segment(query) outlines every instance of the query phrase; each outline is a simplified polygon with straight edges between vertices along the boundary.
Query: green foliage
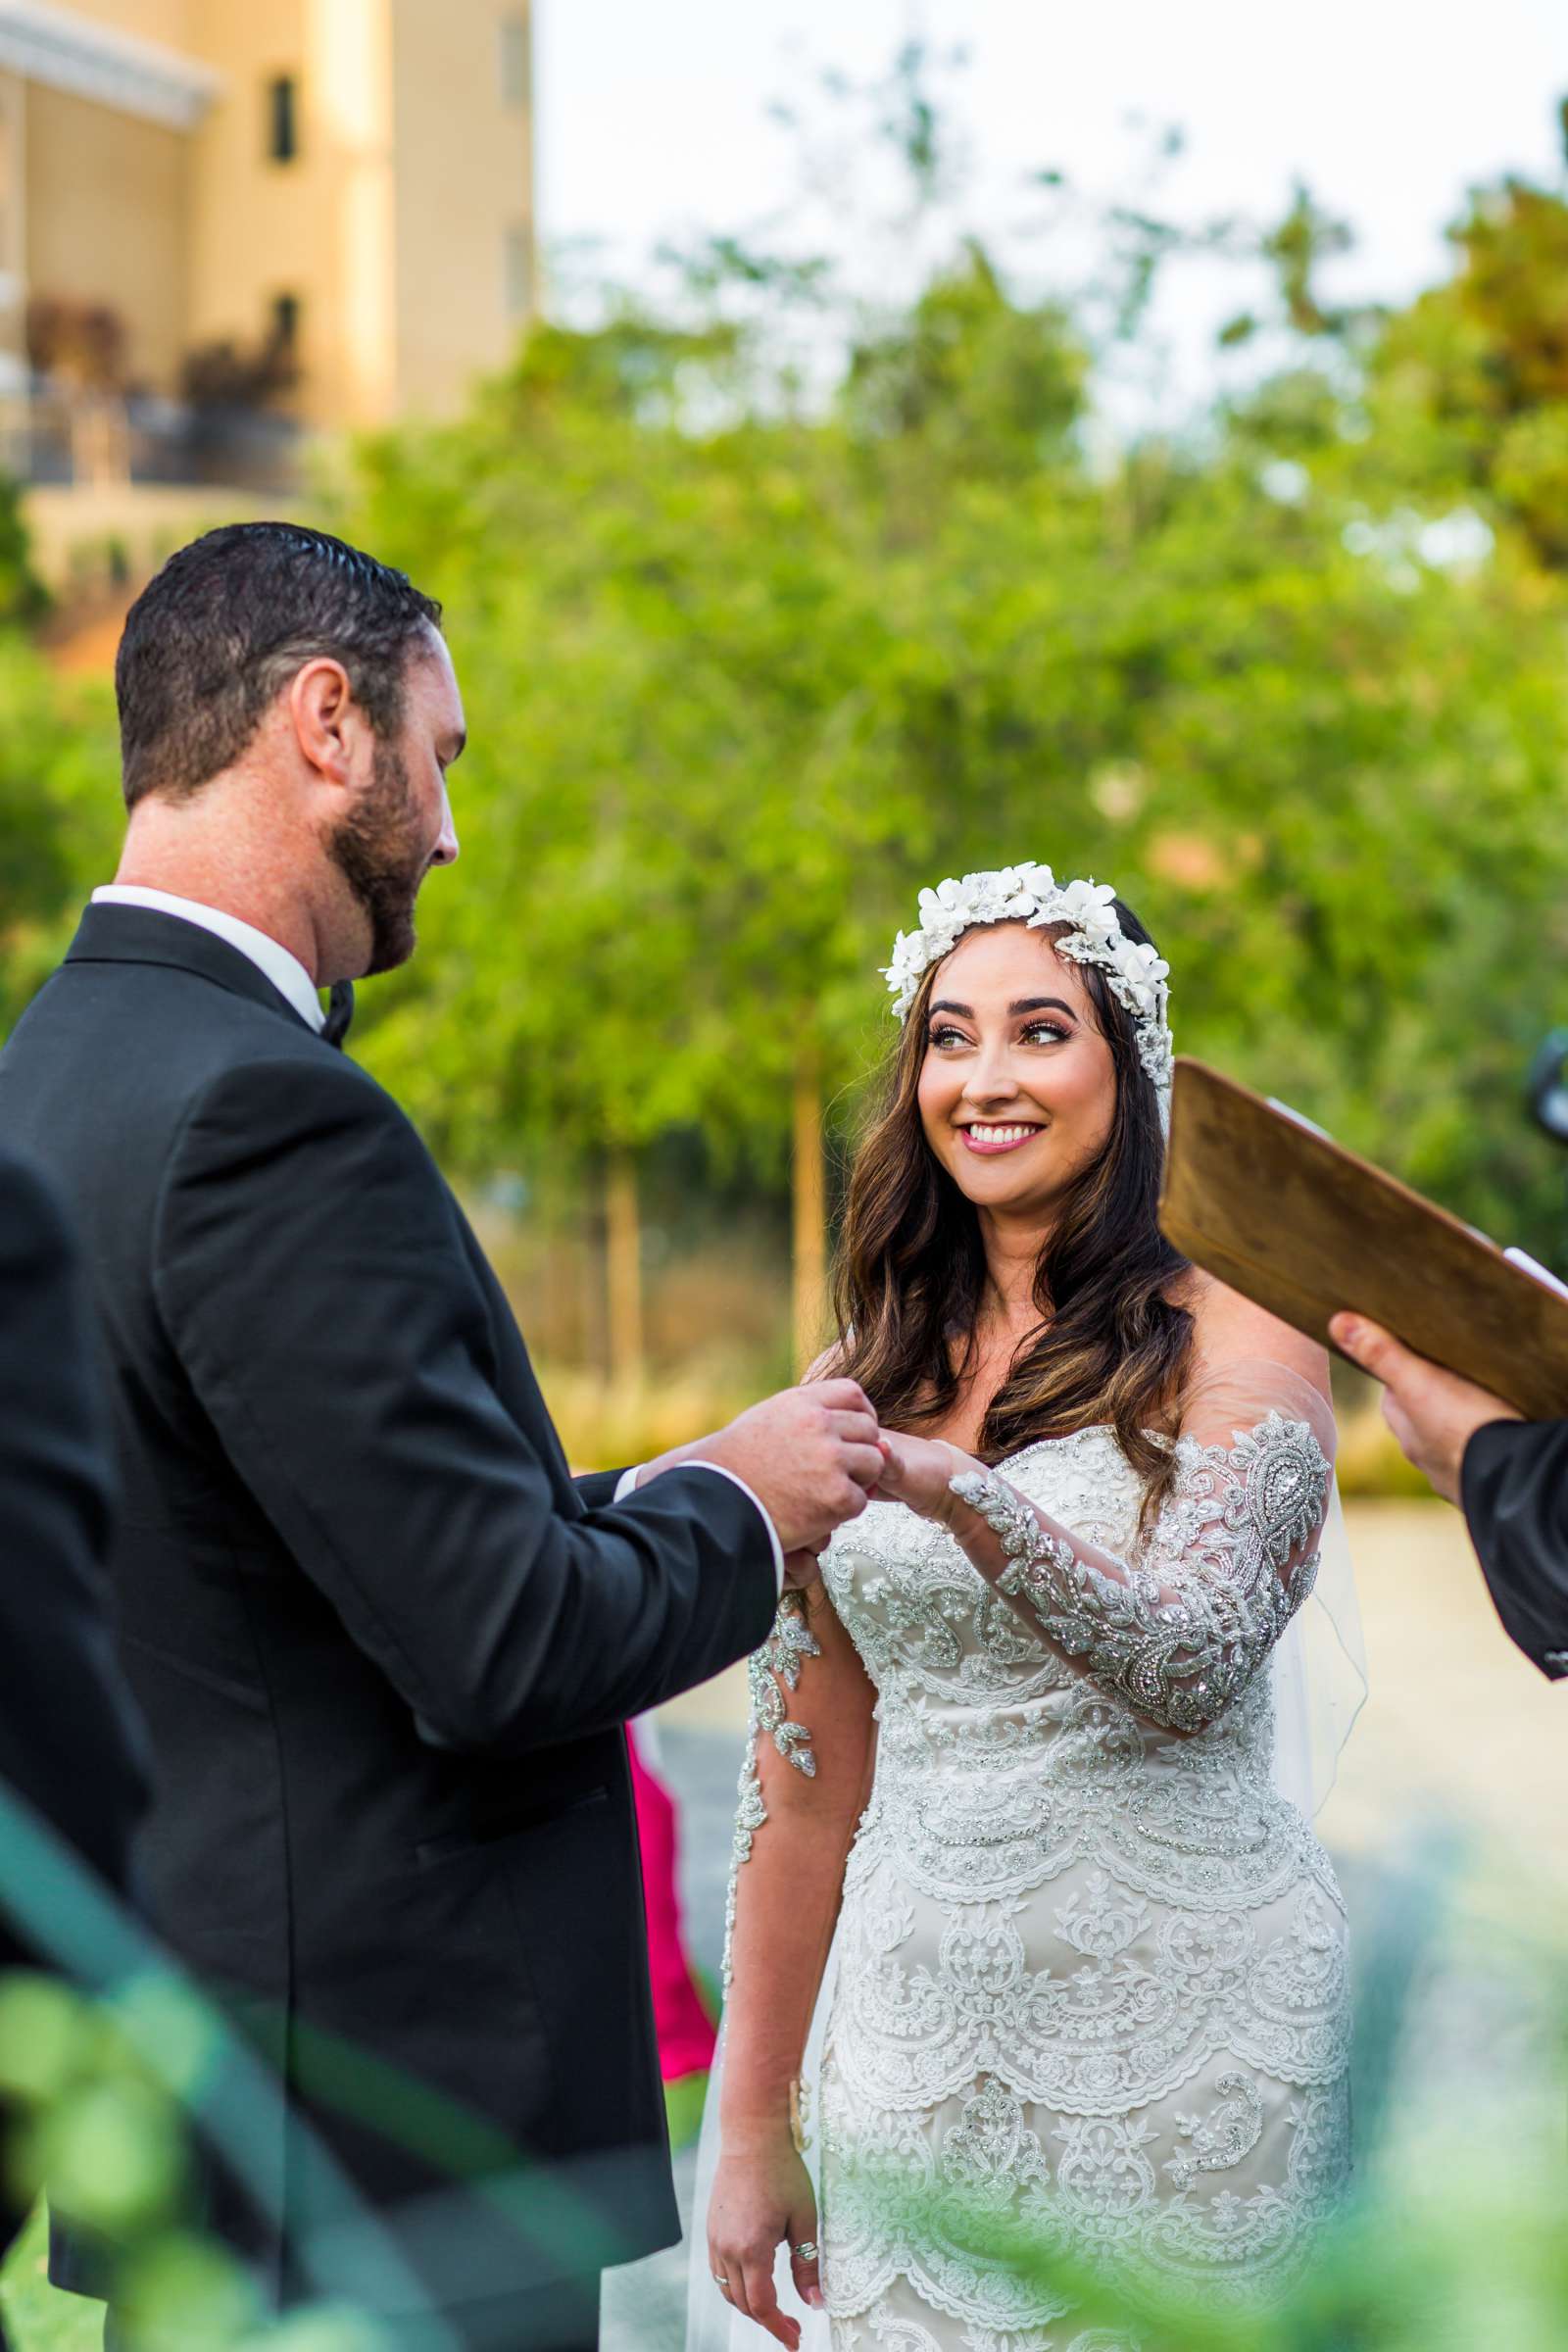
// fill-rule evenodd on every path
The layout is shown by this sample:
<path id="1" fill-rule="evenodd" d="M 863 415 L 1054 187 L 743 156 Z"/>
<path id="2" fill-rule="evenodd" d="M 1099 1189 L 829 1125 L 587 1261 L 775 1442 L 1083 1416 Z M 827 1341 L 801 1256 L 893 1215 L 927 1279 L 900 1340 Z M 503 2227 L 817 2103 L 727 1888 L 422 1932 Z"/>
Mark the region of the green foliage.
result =
<path id="1" fill-rule="evenodd" d="M 26 531 L 22 515 L 19 487 L 7 477 L 0 477 L 0 626 L 35 621 L 48 608 L 48 595 L 32 565 Z"/>
<path id="2" fill-rule="evenodd" d="M 1090 430 L 1098 353 L 1084 307 L 1018 292 L 979 244 L 958 234 L 913 297 L 858 314 L 835 383 L 805 396 L 796 329 L 853 310 L 827 262 L 720 233 L 703 242 L 667 311 L 620 304 L 595 331 L 545 325 L 454 424 L 412 427 L 361 444 L 331 518 L 445 598 L 473 741 L 454 779 L 464 861 L 426 885 L 421 956 L 364 995 L 362 1046 L 456 1169 L 539 1168 L 564 1187 L 603 1154 L 696 1138 L 714 1181 L 783 1182 L 796 1073 L 817 1066 L 842 1123 L 889 1034 L 877 966 L 922 881 L 1026 855 L 1115 880 L 1171 956 L 1178 1043 L 1287 1098 L 1477 1221 L 1561 1256 L 1561 1172 L 1518 1101 L 1528 1049 L 1564 1007 L 1555 974 L 1567 939 L 1568 347 L 1563 340 L 1568 203 L 1516 180 L 1474 196 L 1456 231 L 1457 273 L 1394 318 L 1335 307 L 1320 282 L 1347 235 L 1303 191 L 1266 234 L 1220 221 L 1184 244 L 1263 267 L 1274 308 L 1251 285 L 1226 339 L 1270 336 L 1283 364 L 1192 433 L 1105 452 Z M 115 808 L 107 708 L 62 689 L 15 635 L 0 638 L 0 1019 L 13 1012 L 58 951 L 71 906 L 110 860 Z M 913 50 L 874 94 L 873 144 L 904 159 L 923 244 L 954 180 L 951 153 Z M 1143 206 L 1109 215 L 1112 335 L 1144 333 L 1150 284 L 1185 237 Z"/>
<path id="3" fill-rule="evenodd" d="M 60 684 L 25 637 L 0 628 L 0 1023 L 12 1018 L 57 959 L 63 932 L 81 894 L 113 869 L 121 824 L 112 703 L 103 689 Z"/>
<path id="4" fill-rule="evenodd" d="M 1498 187 L 1479 190 L 1450 233 L 1460 264 L 1451 280 L 1421 295 L 1404 316 L 1392 321 L 1375 355 L 1370 389 L 1378 441 L 1400 451 L 1404 479 L 1429 489 L 1445 484 L 1484 501 L 1499 521 L 1518 529 L 1536 561 L 1558 571 L 1568 564 L 1568 195 L 1509 177 Z"/>
<path id="5" fill-rule="evenodd" d="M 187 2127 L 171 2081 L 195 2095 L 210 2055 L 210 2034 L 197 2006 L 176 1984 L 149 1978 L 129 1984 L 116 2002 L 93 2002 L 55 1979 L 17 1972 L 0 1980 L 0 2095 L 8 2199 L 26 2203 L 47 2179 L 52 2203 L 114 2247 L 115 2298 L 125 2342 L 141 2352 L 384 2352 L 386 2336 L 359 2312 L 318 2304 L 277 2323 L 268 2319 L 254 2281 L 241 2263 L 188 2227 Z M 86 2352 L 102 2340 L 101 2307 L 52 2290 L 44 2278 L 45 2243 L 40 2212 L 13 2249 L 0 2276 L 0 2299 L 11 2339 L 25 2352 Z M 144 2058 L 148 2031 L 170 2037 L 156 2070 Z"/>
<path id="6" fill-rule="evenodd" d="M 1552 966 L 1568 936 L 1563 597 L 1533 550 L 1511 543 L 1469 562 L 1448 552 L 1458 482 L 1439 466 L 1416 504 L 1408 455 L 1369 437 L 1359 382 L 1314 364 L 1275 374 L 1198 444 L 1146 442 L 1095 464 L 1081 438 L 1092 355 L 1061 306 L 1021 301 L 973 242 L 902 313 L 866 323 L 832 400 L 803 414 L 758 332 L 720 321 L 691 329 L 626 311 L 596 334 L 544 328 L 459 424 L 368 444 L 342 522 L 445 597 L 474 739 L 456 785 L 466 862 L 427 888 L 425 956 L 375 998 L 367 1050 L 460 1162 L 566 1157 L 696 1129 L 718 1163 L 783 1166 L 791 1066 L 809 1046 L 844 1110 L 886 1030 L 876 967 L 921 881 L 1026 854 L 1115 879 L 1172 956 L 1179 1043 L 1290 1099 L 1473 1217 L 1554 1252 L 1561 1177 L 1518 1106 L 1522 1060 L 1553 1012 Z M 1318 345 L 1363 335 L 1312 291 L 1343 233 L 1302 195 L 1265 247 L 1288 317 Z M 1533 418 L 1535 481 L 1563 466 L 1552 411 Z"/>

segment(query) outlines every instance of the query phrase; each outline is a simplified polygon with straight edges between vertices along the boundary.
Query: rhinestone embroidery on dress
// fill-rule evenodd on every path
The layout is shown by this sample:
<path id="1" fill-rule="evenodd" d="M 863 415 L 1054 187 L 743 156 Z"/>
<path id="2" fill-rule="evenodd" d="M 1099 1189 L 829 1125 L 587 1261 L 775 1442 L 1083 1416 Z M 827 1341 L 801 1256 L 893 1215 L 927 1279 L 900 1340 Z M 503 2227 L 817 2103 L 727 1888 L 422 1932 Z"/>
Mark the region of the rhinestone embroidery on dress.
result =
<path id="1" fill-rule="evenodd" d="M 1179 1446 L 1178 1496 L 1157 1522 L 1146 1559 L 1115 1579 L 1079 1557 L 1070 1544 L 1043 1529 L 1033 1509 L 993 1470 L 955 1476 L 951 1488 L 996 1534 L 1010 1563 L 997 1582 L 1000 1591 L 1024 1597 L 1052 1641 L 1153 1722 L 1186 1733 L 1201 1730 L 1230 1705 L 1267 1658 L 1314 1581 L 1316 1555 L 1303 1556 L 1288 1577 L 1283 1573 L 1322 1524 L 1332 1473 L 1308 1425 L 1271 1413 L 1254 1430 L 1236 1434 L 1232 1446 Z"/>
<path id="2" fill-rule="evenodd" d="M 771 1738 L 778 1753 L 807 1778 L 815 1778 L 816 1760 L 809 1747 L 809 1728 L 790 1719 L 783 1691 L 798 1690 L 804 1659 L 820 1654 L 820 1646 L 806 1622 L 804 1604 L 797 1592 L 783 1593 L 768 1641 L 748 1661 L 749 1722 L 739 1780 L 737 1812 L 732 1838 L 730 1875 L 726 1896 L 722 1983 L 726 1994 L 732 1979 L 732 1954 L 738 1869 L 750 1858 L 755 1832 L 766 1823 L 767 1816 L 756 1761 L 757 1742 L 763 1735 Z"/>
<path id="3" fill-rule="evenodd" d="M 1273 1697 L 1266 1651 L 1307 1591 L 1329 1471 L 1308 1430 L 1272 1413 L 1226 1448 L 1182 1442 L 1176 1487 L 1140 1550 L 1138 1480 L 1107 1428 L 1027 1446 L 1003 1466 L 1024 1543 L 1007 1567 L 1035 1606 L 1025 1517 L 1046 1543 L 1041 1638 L 976 1572 L 953 1537 L 896 1504 L 874 1503 L 823 1554 L 823 1585 L 877 1689 L 879 1737 L 872 1790 L 846 1867 L 837 1980 L 818 2091 L 823 2278 L 835 2352 L 888 2345 L 927 2352 L 1134 2352 L 1134 2338 L 1075 2325 L 1061 2294 L 976 2258 L 962 2230 L 941 2227 L 942 2198 L 989 2211 L 1074 2258 L 1166 2278 L 1242 2308 L 1268 2295 L 1304 2259 L 1348 2171 L 1348 2001 L 1343 1911 L 1331 1870 L 1305 1821 L 1273 1788 Z M 752 1687 L 756 1726 L 797 1769 L 809 1750 L 810 1631 L 795 1604 L 798 1632 L 774 1630 Z M 1027 1504 L 1152 1582 L 1133 1605 L 1102 1570 L 1088 1589 Z M 1185 1605 L 1182 1648 L 1144 1622 L 1159 1586 Z M 764 1814 L 753 1760 L 736 1832 L 737 1866 Z M 890 2167 L 916 2183 L 907 2212 L 887 2200 Z M 1072 1653 L 1053 1623 L 1072 1616 Z"/>

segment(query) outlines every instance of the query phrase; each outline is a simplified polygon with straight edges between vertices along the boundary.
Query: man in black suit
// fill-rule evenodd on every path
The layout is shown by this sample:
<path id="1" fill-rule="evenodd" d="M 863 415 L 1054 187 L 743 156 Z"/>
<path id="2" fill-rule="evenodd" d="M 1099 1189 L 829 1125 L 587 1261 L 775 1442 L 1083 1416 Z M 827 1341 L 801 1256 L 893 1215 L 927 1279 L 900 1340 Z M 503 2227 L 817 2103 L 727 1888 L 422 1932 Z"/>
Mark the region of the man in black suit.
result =
<path id="1" fill-rule="evenodd" d="M 1551 1680 L 1568 1676 L 1568 1421 L 1526 1422 L 1515 1410 L 1468 1381 L 1415 1354 L 1380 1326 L 1348 1313 L 1335 1318 L 1330 1333 L 1347 1354 L 1385 1385 L 1384 1413 L 1402 1450 L 1444 1498 L 1462 1507 L 1471 1539 L 1502 1625 L 1517 1646 Z"/>
<path id="2" fill-rule="evenodd" d="M 786 1565 L 860 1508 L 881 1465 L 870 1407 L 850 1382 L 791 1392 L 634 1477 L 571 1478 L 507 1302 L 454 1199 L 404 1114 L 335 1044 L 341 984 L 408 957 L 419 884 L 458 854 L 445 778 L 466 738 L 463 707 L 434 606 L 397 573 L 319 532 L 264 523 L 215 531 L 173 557 L 130 611 L 116 669 L 129 823 L 120 870 L 0 1057 L 0 1123 L 50 1170 L 85 1235 L 111 1387 L 124 1510 L 111 1567 L 121 1657 L 151 1728 L 156 1788 L 142 1850 L 155 1927 L 244 2022 L 465 2345 L 560 2350 L 597 2340 L 597 2272 L 676 2236 L 622 1722 L 741 1657 L 766 1636 Z M 215 2189 L 214 2222 L 288 2301 L 322 2208 L 288 2131 L 255 2153 L 290 2218 L 273 2230 Z"/>
<path id="3" fill-rule="evenodd" d="M 127 1892 L 130 1837 L 144 1794 L 141 1745 L 110 1645 L 102 1573 L 111 1521 L 108 1432 L 93 1375 L 92 1341 L 85 1298 L 62 1215 L 38 1177 L 9 1153 L 0 1155 L 0 1782 L 120 1894 Z M 58 1957 L 45 1936 L 23 1925 L 3 1905 L 13 1886 L 11 1863 L 0 1861 L 0 1971 L 52 1964 Z M 0 2192 L 0 2251 L 25 2218 Z"/>

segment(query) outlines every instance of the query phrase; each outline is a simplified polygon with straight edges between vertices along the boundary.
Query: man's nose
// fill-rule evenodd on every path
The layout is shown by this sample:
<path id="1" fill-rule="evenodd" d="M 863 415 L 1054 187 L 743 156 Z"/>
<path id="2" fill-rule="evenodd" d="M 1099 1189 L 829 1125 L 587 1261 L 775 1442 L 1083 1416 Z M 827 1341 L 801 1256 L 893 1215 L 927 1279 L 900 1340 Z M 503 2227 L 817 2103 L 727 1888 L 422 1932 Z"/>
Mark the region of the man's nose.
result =
<path id="1" fill-rule="evenodd" d="M 446 866 L 455 862 L 460 853 L 460 845 L 449 802 L 444 801 L 440 833 L 430 861 L 432 865 Z"/>

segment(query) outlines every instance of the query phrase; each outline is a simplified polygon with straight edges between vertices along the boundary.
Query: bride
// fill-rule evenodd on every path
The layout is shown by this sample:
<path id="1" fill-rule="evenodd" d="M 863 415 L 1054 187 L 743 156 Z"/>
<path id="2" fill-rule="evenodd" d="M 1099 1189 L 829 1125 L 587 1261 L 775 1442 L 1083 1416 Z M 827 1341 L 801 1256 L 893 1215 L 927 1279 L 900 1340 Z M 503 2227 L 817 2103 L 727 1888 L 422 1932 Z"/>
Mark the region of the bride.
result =
<path id="1" fill-rule="evenodd" d="M 1140 2295 L 1163 2281 L 1238 2303 L 1273 2294 L 1301 2263 L 1348 2170 L 1347 1941 L 1341 1898 L 1276 1731 L 1277 1646 L 1313 1589 L 1331 1507 L 1334 1429 L 1324 1352 L 1179 1258 L 1155 1223 L 1172 1060 L 1165 963 L 1114 892 L 1024 864 L 922 893 L 920 928 L 899 938 L 888 977 L 903 1023 L 887 1109 L 858 1153 L 847 1208 L 833 1370 L 860 1381 L 888 1433 L 880 1495 L 822 1554 L 819 1583 L 788 1595 L 752 1672 L 753 1725 L 737 1821 L 722 2078 L 707 2132 L 712 2180 L 689 2344 L 818 2341 L 841 2352 L 1120 2352 L 1123 2336 L 1073 2313 L 1072 2266 Z"/>

